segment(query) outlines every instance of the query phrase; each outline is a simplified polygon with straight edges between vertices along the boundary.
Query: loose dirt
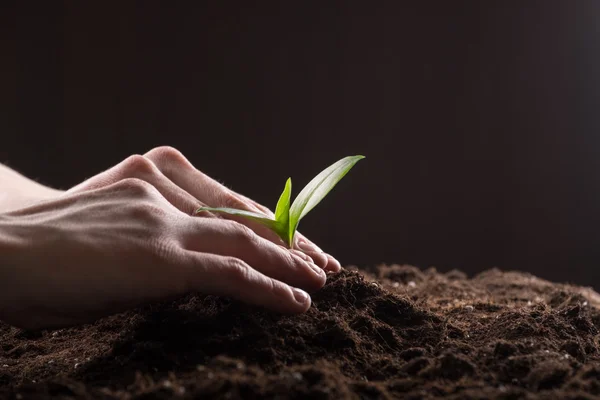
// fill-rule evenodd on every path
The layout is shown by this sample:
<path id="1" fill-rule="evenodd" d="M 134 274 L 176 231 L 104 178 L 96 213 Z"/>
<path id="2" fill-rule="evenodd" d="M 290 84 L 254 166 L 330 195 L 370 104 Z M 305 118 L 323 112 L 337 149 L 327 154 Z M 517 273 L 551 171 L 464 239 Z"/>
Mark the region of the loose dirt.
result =
<path id="1" fill-rule="evenodd" d="M 184 399 L 189 398 L 306 399 L 441 399 L 600 399 L 600 359 L 599 355 L 600 295 L 588 288 L 552 283 L 524 273 L 489 270 L 469 279 L 461 272 L 438 273 L 434 268 L 423 271 L 411 266 L 381 266 L 358 272 L 354 267 L 329 276 L 325 287 L 313 295 L 313 306 L 306 314 L 294 316 L 278 315 L 224 298 L 192 294 L 170 302 L 154 304 L 97 321 L 89 325 L 53 331 L 25 331 L 0 323 L 0 399 Z"/>

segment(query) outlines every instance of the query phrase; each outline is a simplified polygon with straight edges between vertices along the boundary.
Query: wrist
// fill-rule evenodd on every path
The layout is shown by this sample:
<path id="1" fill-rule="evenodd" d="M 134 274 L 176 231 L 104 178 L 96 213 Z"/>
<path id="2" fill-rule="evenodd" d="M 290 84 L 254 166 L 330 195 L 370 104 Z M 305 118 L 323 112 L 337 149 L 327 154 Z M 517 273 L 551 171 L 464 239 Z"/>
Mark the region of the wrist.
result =
<path id="1" fill-rule="evenodd" d="M 53 189 L 40 184 L 1 164 L 0 165 L 0 213 L 21 209 L 38 203 L 56 198 L 62 194 L 62 191 Z"/>

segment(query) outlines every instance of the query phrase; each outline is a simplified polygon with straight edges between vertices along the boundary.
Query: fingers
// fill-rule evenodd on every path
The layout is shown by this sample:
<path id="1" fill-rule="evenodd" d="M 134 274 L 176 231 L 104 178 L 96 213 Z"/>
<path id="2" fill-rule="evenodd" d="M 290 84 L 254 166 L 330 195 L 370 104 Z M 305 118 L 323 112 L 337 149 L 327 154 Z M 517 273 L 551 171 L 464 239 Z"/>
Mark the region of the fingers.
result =
<path id="1" fill-rule="evenodd" d="M 212 207 L 226 207 L 261 213 L 267 208 L 259 208 L 245 201 L 235 193 L 198 170 L 178 151 L 170 147 L 158 147 L 143 155 L 153 162 L 168 179 L 200 201 Z M 259 223 L 240 217 L 222 214 L 223 218 L 232 220 L 250 227 L 260 236 L 276 244 L 286 244 L 272 230 Z M 321 263 L 321 259 L 317 257 L 316 261 Z M 320 264 L 321 268 L 325 266 L 324 262 Z M 273 216 L 270 211 L 266 216 Z"/>
<path id="2" fill-rule="evenodd" d="M 167 178 L 151 161 L 142 156 L 137 155 L 130 157 L 124 161 L 124 165 L 121 166 L 121 180 L 125 177 L 129 178 L 132 177 L 144 180 L 152 185 L 174 206 L 185 214 L 190 215 L 202 204 L 193 196 Z"/>
<path id="3" fill-rule="evenodd" d="M 285 313 L 301 313 L 307 311 L 312 301 L 307 293 L 300 289 L 292 287 L 278 280 L 269 277 L 254 269 L 244 262 L 236 258 L 190 251 L 184 251 L 184 255 L 187 260 L 185 272 L 188 289 L 200 291 L 204 293 L 232 297 L 241 301 L 267 308 L 274 311 Z"/>
<path id="4" fill-rule="evenodd" d="M 194 168 L 188 160 L 176 149 L 169 147 L 158 147 L 143 155 L 150 160 L 161 170 L 163 174 L 175 184 L 199 200 L 212 207 L 224 207 L 239 208 L 239 205 L 234 197 L 227 188 L 208 176 Z"/>
<path id="5" fill-rule="evenodd" d="M 342 267 L 340 262 L 339 261 L 329 254 L 325 254 L 328 260 L 327 266 L 326 266 L 325 270 L 333 272 L 338 272 L 340 271 Z"/>
<path id="6" fill-rule="evenodd" d="M 192 215 L 196 209 L 204 205 L 193 196 L 167 178 L 153 162 L 140 155 L 132 155 L 116 166 L 90 179 L 68 191 L 72 193 L 104 187 L 123 180 L 132 178 L 144 181 L 155 187 L 166 200 L 182 212 L 188 215 Z M 205 212 L 204 216 L 215 216 L 211 213 Z"/>
<path id="7" fill-rule="evenodd" d="M 331 256 L 325 253 L 319 248 L 303 236 L 298 233 L 297 232 L 295 240 L 295 248 L 300 250 L 307 254 L 314 259 L 317 264 L 321 266 L 324 270 L 328 271 L 337 272 L 342 268 L 337 268 L 338 262 Z"/>
<path id="8" fill-rule="evenodd" d="M 295 243 L 296 241 L 295 247 L 299 248 L 313 259 L 315 263 L 325 270 L 327 271 L 338 272 L 341 268 L 341 264 L 332 256 L 323 252 L 321 249 L 299 232 L 296 232 Z M 243 200 L 270 217 L 274 217 L 273 212 L 266 207 L 245 196 L 238 193 L 234 193 Z"/>
<path id="9" fill-rule="evenodd" d="M 326 276 L 323 270 L 312 262 L 311 258 L 298 252 L 291 252 L 257 235 L 250 229 L 245 226 L 232 221 L 221 219 L 196 219 L 190 218 L 187 233 L 182 240 L 182 247 L 188 250 L 238 258 L 262 273 L 283 282 L 312 291 L 319 289 L 325 284 Z"/>
<path id="10" fill-rule="evenodd" d="M 259 208 L 244 200 L 238 195 L 221 184 L 198 170 L 178 151 L 170 147 L 159 147 L 148 152 L 144 156 L 155 164 L 164 175 L 176 185 L 184 190 L 202 202 L 212 207 L 225 207 L 263 213 L 266 208 Z M 245 224 L 248 223 L 248 220 L 234 217 L 231 218 Z M 269 229 L 259 224 L 260 228 L 265 230 L 272 233 Z M 273 215 L 270 211 L 267 216 Z M 277 235 L 273 234 L 278 241 Z"/>
<path id="11" fill-rule="evenodd" d="M 164 175 L 177 186 L 200 201 L 212 207 L 226 207 L 262 213 L 273 218 L 273 213 L 266 207 L 225 187 L 218 182 L 199 171 L 176 149 L 169 147 L 158 147 L 143 155 L 153 162 Z M 325 253 L 306 238 L 297 232 L 298 239 L 304 244 L 302 250 L 310 256 L 316 264 L 325 270 L 336 272 L 341 269 L 340 263 L 331 256 Z M 223 214 L 223 218 L 233 220 L 249 227 L 258 235 L 276 244 L 283 245 L 285 244 L 278 235 L 268 228 L 261 224 L 244 218 Z"/>

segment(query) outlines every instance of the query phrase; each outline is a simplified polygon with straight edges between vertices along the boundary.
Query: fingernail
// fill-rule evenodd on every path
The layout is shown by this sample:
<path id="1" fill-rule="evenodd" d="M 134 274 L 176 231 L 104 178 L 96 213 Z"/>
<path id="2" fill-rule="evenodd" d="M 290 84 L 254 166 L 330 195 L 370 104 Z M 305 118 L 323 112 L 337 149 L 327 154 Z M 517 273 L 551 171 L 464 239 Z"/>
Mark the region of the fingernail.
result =
<path id="1" fill-rule="evenodd" d="M 298 244 L 298 246 L 301 250 L 306 251 L 311 251 L 316 252 L 323 253 L 323 251 L 315 245 L 304 241 L 299 241 Z"/>
<path id="2" fill-rule="evenodd" d="M 296 301 L 301 304 L 304 304 L 308 302 L 309 296 L 307 293 L 300 289 L 296 288 L 292 288 L 292 292 Z"/>
<path id="3" fill-rule="evenodd" d="M 328 261 L 327 269 L 333 270 L 336 272 L 340 270 L 341 268 L 341 263 L 336 259 L 332 256 L 328 254 L 326 254 Z"/>

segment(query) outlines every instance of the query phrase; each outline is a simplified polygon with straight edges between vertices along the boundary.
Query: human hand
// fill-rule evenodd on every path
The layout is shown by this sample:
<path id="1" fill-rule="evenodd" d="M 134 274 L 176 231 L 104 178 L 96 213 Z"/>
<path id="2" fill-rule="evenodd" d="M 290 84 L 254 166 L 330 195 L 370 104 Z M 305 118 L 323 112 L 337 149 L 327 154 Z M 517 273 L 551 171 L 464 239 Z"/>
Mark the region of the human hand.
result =
<path id="1" fill-rule="evenodd" d="M 0 270 L 0 319 L 17 326 L 28 328 L 41 328 L 65 326 L 86 322 L 148 301 L 161 299 L 192 291 L 229 296 L 278 311 L 293 313 L 305 311 L 310 305 L 310 297 L 299 288 L 311 291 L 322 287 L 326 279 L 323 271 L 303 252 L 286 249 L 266 239 L 242 224 L 220 218 L 192 217 L 190 213 L 198 207 L 198 199 L 169 179 L 144 157 L 134 156 L 120 165 L 85 182 L 55 199 L 0 216 L 0 242 L 4 243 L 1 250 L 3 266 Z M 215 186 L 208 186 L 205 198 L 226 201 L 242 201 L 234 194 Z M 164 148 L 148 153 L 158 158 L 168 173 L 177 176 L 177 167 L 164 160 L 179 154 Z M 125 177 L 127 171 L 142 177 L 147 179 Z M 180 178 L 183 183 L 193 183 L 192 177 Z M 188 166 L 187 174 L 200 173 Z"/>
<path id="2" fill-rule="evenodd" d="M 138 155 L 132 156 L 110 169 L 85 181 L 81 184 L 69 190 L 67 194 L 78 193 L 107 186 L 128 178 L 140 179 L 149 183 L 157 189 L 172 204 L 185 214 L 192 215 L 201 206 L 216 207 L 227 207 L 261 213 L 274 218 L 273 212 L 266 207 L 248 198 L 229 189 L 195 168 L 185 157 L 182 153 L 172 147 L 164 146 L 153 149 L 142 156 Z M 327 271 L 337 272 L 341 269 L 341 265 L 334 257 L 325 253 L 307 238 L 298 232 L 295 238 L 294 249 L 298 249 L 311 257 L 315 264 Z M 244 218 L 223 214 L 217 215 L 203 211 L 199 216 L 230 219 L 247 226 L 260 236 L 278 245 L 287 245 L 273 231 L 258 223 Z"/>

